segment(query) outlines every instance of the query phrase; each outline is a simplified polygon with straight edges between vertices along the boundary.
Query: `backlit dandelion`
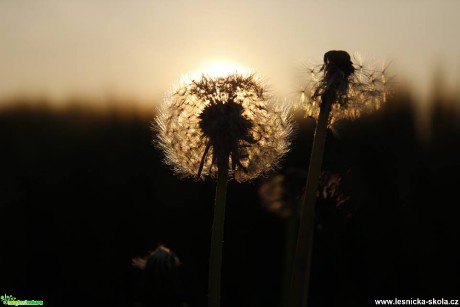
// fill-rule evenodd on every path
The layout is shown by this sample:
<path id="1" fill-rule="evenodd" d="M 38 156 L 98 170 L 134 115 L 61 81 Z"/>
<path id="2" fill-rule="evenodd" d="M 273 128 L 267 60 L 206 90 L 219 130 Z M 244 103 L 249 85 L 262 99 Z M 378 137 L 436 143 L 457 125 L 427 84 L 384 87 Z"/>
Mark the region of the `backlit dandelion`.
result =
<path id="1" fill-rule="evenodd" d="M 202 179 L 208 176 L 217 179 L 217 184 L 210 255 L 208 293 L 208 307 L 220 307 L 220 294 L 222 250 L 227 183 L 230 174 L 238 182 L 248 181 L 275 168 L 281 157 L 288 150 L 291 127 L 290 118 L 285 107 L 277 106 L 270 98 L 261 82 L 252 74 L 231 73 L 225 76 L 214 77 L 204 74 L 181 84 L 165 101 L 155 122 L 155 127 L 158 133 L 157 144 L 165 153 L 165 162 L 173 167 L 180 176 Z"/>
<path id="2" fill-rule="evenodd" d="M 311 68 L 309 84 L 301 94 L 301 100 L 307 100 L 303 105 L 306 115 L 316 119 L 317 121 L 310 160 L 306 186 L 302 204 L 300 223 L 296 245 L 296 251 L 292 273 L 289 300 L 289 307 L 306 306 L 308 301 L 309 279 L 311 267 L 312 244 L 313 240 L 315 207 L 325 145 L 327 133 L 327 128 L 339 120 L 347 118 L 353 119 L 359 117 L 361 113 L 378 109 L 381 103 L 386 100 L 387 80 L 384 69 L 379 73 L 365 69 L 361 63 L 357 65 L 352 62 L 350 56 L 346 51 L 338 50 L 332 50 L 324 53 L 324 63 L 320 68 Z"/>
<path id="3" fill-rule="evenodd" d="M 261 82 L 253 75 L 244 75 L 236 73 L 223 77 L 211 77 L 204 75 L 181 86 L 170 95 L 163 105 L 156 120 L 158 132 L 158 145 L 164 150 L 166 163 L 172 166 L 178 174 L 187 177 L 194 177 L 202 179 L 206 176 L 216 177 L 219 163 L 229 161 L 234 179 L 240 182 L 247 181 L 267 172 L 277 166 L 280 159 L 289 147 L 289 137 L 291 130 L 287 109 L 280 105 L 276 105 L 270 98 Z"/>
<path id="4" fill-rule="evenodd" d="M 333 83 L 332 78 L 335 68 L 340 68 L 339 65 L 349 65 L 346 75 L 341 84 L 336 86 L 337 92 L 336 100 L 332 104 L 328 122 L 329 128 L 337 122 L 344 119 L 356 119 L 365 113 L 369 113 L 378 110 L 387 99 L 391 80 L 387 72 L 389 66 L 382 62 L 381 67 L 365 65 L 361 56 L 357 54 L 353 57 L 354 64 L 350 57 L 346 55 L 341 61 L 339 51 L 331 51 L 325 54 L 324 64 L 320 65 L 314 65 L 308 69 L 308 73 L 307 82 L 303 85 L 298 97 L 297 107 L 303 109 L 306 116 L 318 119 L 319 117 L 321 102 L 321 97 Z M 331 65 L 327 68 L 326 60 L 335 57 L 334 63 L 338 61 L 344 63 Z"/>

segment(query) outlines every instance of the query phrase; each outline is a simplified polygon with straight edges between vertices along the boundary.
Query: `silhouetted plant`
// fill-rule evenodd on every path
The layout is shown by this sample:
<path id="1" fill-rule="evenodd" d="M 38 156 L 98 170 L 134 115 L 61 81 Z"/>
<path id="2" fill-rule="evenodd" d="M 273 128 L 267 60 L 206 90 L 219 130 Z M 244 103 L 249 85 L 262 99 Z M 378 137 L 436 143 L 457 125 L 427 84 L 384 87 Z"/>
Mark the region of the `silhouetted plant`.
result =
<path id="1" fill-rule="evenodd" d="M 292 262 L 295 251 L 295 239 L 298 229 L 299 221 L 301 198 L 305 188 L 306 172 L 300 169 L 292 168 L 287 170 L 283 173 L 269 178 L 261 184 L 258 191 L 260 200 L 263 207 L 268 211 L 286 220 L 283 273 L 281 284 L 281 293 L 280 302 L 283 307 L 288 299 L 291 274 L 292 274 Z M 344 175 L 337 172 L 327 171 L 323 171 L 320 178 L 318 190 L 316 195 L 318 203 L 316 210 L 315 219 L 318 223 L 318 227 L 323 227 L 324 224 L 329 224 L 331 216 L 338 217 L 342 219 L 348 219 L 352 217 L 354 213 L 354 209 L 350 201 L 349 191 L 345 187 L 343 183 L 343 179 L 349 172 Z"/>
<path id="2" fill-rule="evenodd" d="M 340 51 L 330 51 L 324 55 L 324 64 L 311 67 L 308 70 L 310 76 L 300 92 L 300 97 L 295 103 L 297 107 L 303 109 L 306 116 L 314 118 L 318 120 L 322 103 L 322 96 L 328 88 L 333 85 L 328 82 L 340 82 L 334 85 L 338 91 L 336 100 L 332 105 L 328 120 L 328 126 L 331 127 L 337 122 L 344 119 L 355 119 L 359 117 L 364 113 L 371 112 L 378 110 L 387 99 L 391 84 L 393 83 L 393 78 L 388 75 L 388 67 L 390 66 L 383 63 L 381 69 L 376 69 L 365 64 L 361 56 L 355 54 L 354 59 L 356 63 L 352 63 L 350 56 L 340 55 Z M 336 73 L 338 69 L 345 69 L 344 77 L 348 82 L 343 82 L 339 80 L 333 81 L 331 75 Z M 334 58 L 344 63 L 340 64 L 329 65 L 328 72 L 325 71 L 328 65 L 326 65 L 326 58 Z M 347 60 L 350 62 L 350 68 L 343 67 Z M 326 74 L 330 75 L 326 81 Z M 345 58 L 340 60 L 340 56 Z"/>
<path id="3" fill-rule="evenodd" d="M 218 179 L 217 185 L 210 257 L 209 278 L 209 307 L 220 306 L 220 292 L 222 248 L 227 184 L 229 174 L 238 182 L 246 181 L 268 172 L 278 165 L 279 160 L 288 149 L 291 130 L 290 118 L 285 107 L 278 106 L 271 100 L 261 82 L 253 75 L 243 75 L 235 73 L 224 77 L 211 77 L 204 75 L 180 86 L 163 104 L 155 121 L 155 129 L 158 133 L 157 144 L 165 153 L 165 162 L 173 167 L 176 173 L 184 177 L 203 179 L 207 176 Z"/>
<path id="4" fill-rule="evenodd" d="M 132 265 L 137 268 L 142 270 L 139 295 L 139 300 L 146 306 L 157 306 L 186 307 L 184 300 L 183 285 L 179 270 L 181 263 L 175 253 L 163 245 L 159 245 L 154 251 L 150 252 L 145 256 L 132 259 Z"/>
<path id="5" fill-rule="evenodd" d="M 317 70 L 311 69 L 312 77 L 308 88 L 310 95 L 305 104 L 306 115 L 316 118 L 317 122 L 312 148 L 305 192 L 303 197 L 300 223 L 296 246 L 296 253 L 292 272 L 290 301 L 288 305 L 292 307 L 302 307 L 307 306 L 312 245 L 314 226 L 314 212 L 327 132 L 327 128 L 337 120 L 345 118 L 357 118 L 363 111 L 379 109 L 380 104 L 386 100 L 385 94 L 386 88 L 385 70 L 382 70 L 379 79 L 375 72 L 364 69 L 361 65 L 355 67 L 349 54 L 344 51 L 331 50 L 325 53 L 323 65 Z M 305 101 L 305 91 L 301 99 Z"/>

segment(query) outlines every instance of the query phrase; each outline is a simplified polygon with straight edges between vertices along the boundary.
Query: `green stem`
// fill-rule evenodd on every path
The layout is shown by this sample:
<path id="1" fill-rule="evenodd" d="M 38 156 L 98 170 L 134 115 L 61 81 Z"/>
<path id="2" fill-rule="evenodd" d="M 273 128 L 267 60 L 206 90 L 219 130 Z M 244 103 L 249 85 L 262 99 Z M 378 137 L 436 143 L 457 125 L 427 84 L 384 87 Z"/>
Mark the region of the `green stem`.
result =
<path id="1" fill-rule="evenodd" d="M 303 196 L 299 230 L 297 238 L 296 251 L 292 273 L 289 301 L 289 307 L 304 307 L 307 305 L 311 264 L 313 240 L 315 208 L 318 187 L 327 133 L 327 126 L 332 103 L 335 95 L 331 93 L 326 93 L 323 97 L 322 103 L 314 137 L 305 192 Z"/>
<path id="2" fill-rule="evenodd" d="M 222 163 L 218 163 L 218 173 L 215 203 L 210 252 L 209 272 L 208 291 L 208 307 L 220 307 L 221 276 L 222 252 L 225 214 L 226 198 L 228 175 L 228 158 Z"/>

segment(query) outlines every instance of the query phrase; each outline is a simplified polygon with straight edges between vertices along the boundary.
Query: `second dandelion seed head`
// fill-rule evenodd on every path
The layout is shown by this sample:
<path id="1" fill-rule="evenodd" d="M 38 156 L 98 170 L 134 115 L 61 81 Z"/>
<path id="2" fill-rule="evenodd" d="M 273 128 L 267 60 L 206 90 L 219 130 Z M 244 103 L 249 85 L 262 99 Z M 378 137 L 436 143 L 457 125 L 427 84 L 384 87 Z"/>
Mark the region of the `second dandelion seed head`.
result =
<path id="1" fill-rule="evenodd" d="M 386 73 L 386 67 L 380 70 L 369 68 L 362 64 L 357 65 L 353 63 L 351 57 L 346 51 L 338 50 L 332 50 L 325 53 L 324 58 L 324 63 L 316 68 L 311 68 L 309 72 L 311 76 L 306 87 L 310 92 L 310 96 L 305 97 L 301 96 L 302 103 L 308 117 L 318 118 L 324 95 L 333 96 L 332 109 L 329 118 L 329 127 L 333 126 L 335 122 L 345 119 L 356 119 L 363 113 L 373 111 L 380 108 L 381 104 L 386 100 L 388 89 L 388 85 Z"/>

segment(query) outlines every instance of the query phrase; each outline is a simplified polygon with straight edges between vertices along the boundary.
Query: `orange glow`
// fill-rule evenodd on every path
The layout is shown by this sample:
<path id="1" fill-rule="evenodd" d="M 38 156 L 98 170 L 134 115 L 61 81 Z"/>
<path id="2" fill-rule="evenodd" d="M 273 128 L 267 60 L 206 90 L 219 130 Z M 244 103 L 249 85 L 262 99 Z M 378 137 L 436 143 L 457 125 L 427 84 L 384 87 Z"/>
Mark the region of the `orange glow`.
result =
<path id="1" fill-rule="evenodd" d="M 181 82 L 186 84 L 191 82 L 191 80 L 199 79 L 203 75 L 213 78 L 220 77 L 224 77 L 236 73 L 243 75 L 248 75 L 252 73 L 252 70 L 248 68 L 242 66 L 228 61 L 213 61 L 206 64 L 201 67 L 201 68 L 196 71 L 186 74 L 181 77 Z"/>

